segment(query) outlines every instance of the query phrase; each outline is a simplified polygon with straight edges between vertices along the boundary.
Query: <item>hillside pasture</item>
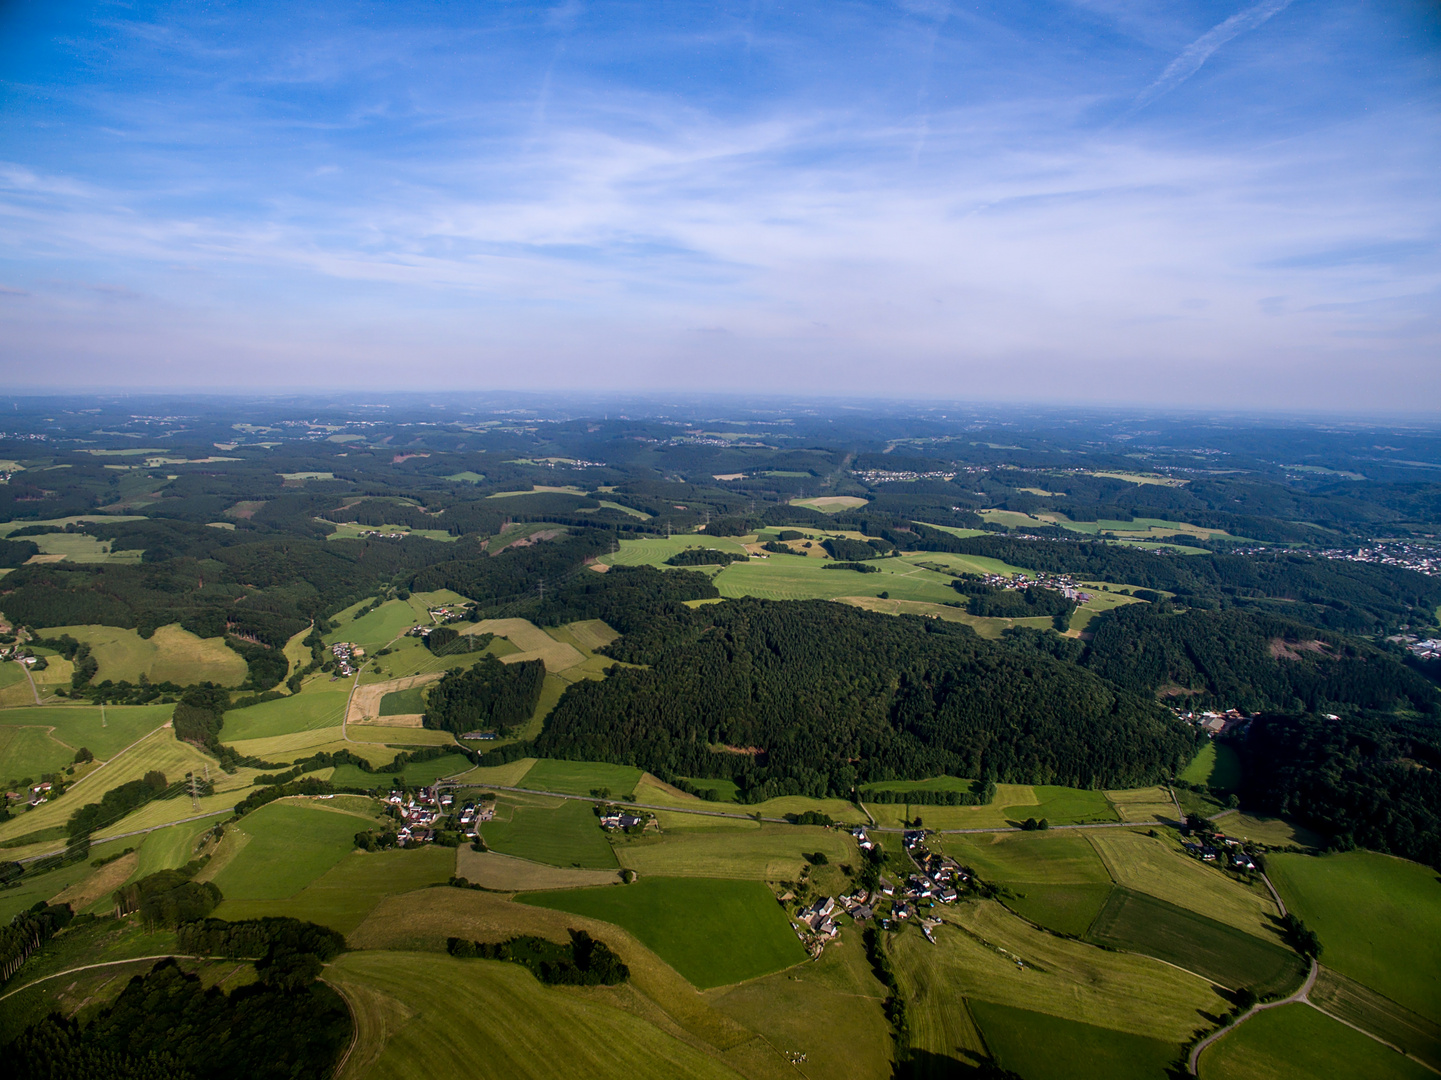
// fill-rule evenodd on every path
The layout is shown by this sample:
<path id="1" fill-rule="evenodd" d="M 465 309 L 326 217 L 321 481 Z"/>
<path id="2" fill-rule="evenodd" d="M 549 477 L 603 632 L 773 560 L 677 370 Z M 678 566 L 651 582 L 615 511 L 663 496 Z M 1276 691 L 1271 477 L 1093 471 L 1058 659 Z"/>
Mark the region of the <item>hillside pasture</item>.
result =
<path id="1" fill-rule="evenodd" d="M 1273 854 L 1267 857 L 1267 872 L 1289 908 L 1297 913 L 1318 935 L 1324 947 L 1323 963 L 1432 1021 L 1441 1021 L 1441 882 L 1432 868 L 1393 857 L 1360 850 L 1317 857 L 1292 854 Z"/>
<path id="2" fill-rule="evenodd" d="M 1012 895 L 1002 898 L 1006 906 L 1032 923 L 1078 937 L 1086 932 L 1113 888 L 1104 864 L 1084 836 L 1073 833 L 998 833 L 990 836 L 944 836 L 943 850 L 973 871 L 980 880 L 1005 886 Z"/>
<path id="3" fill-rule="evenodd" d="M 1233 747 L 1208 740 L 1195 757 L 1179 775 L 1179 779 L 1187 782 L 1206 785 L 1216 791 L 1229 792 L 1238 790 L 1241 780 L 1241 766 L 1240 759 Z"/>
<path id="4" fill-rule="evenodd" d="M 176 625 L 157 627 L 150 638 L 142 638 L 136 630 L 91 624 L 49 628 L 43 632 L 46 637 L 57 638 L 65 633 L 91 646 L 93 656 L 99 666 L 93 681 L 97 684 L 106 680 L 138 682 L 143 674 L 151 683 L 172 682 L 183 686 L 205 681 L 227 686 L 237 686 L 246 679 L 247 663 L 220 637 L 203 639 Z"/>
<path id="5" fill-rule="evenodd" d="M 280 899 L 225 899 L 215 913 L 216 917 L 235 920 L 276 916 L 287 916 L 321 924 L 345 934 L 353 932 L 385 898 L 446 882 L 454 872 L 454 850 L 429 845 L 415 849 L 363 852 L 350 847 L 342 851 L 337 861 L 297 893 Z"/>
<path id="6" fill-rule="evenodd" d="M 227 744 L 258 739 L 264 739 L 327 728 L 340 728 L 349 698 L 349 685 L 337 682 L 338 689 L 308 687 L 300 694 L 225 712 L 220 738 Z"/>
<path id="7" fill-rule="evenodd" d="M 84 745 L 101 761 L 107 761 L 119 752 L 160 727 L 169 720 L 174 705 L 124 706 L 105 706 L 57 705 L 0 710 L 0 728 L 19 727 L 50 728 L 55 740 L 74 750 Z"/>
<path id="8" fill-rule="evenodd" d="M 910 928 L 891 939 L 890 947 L 897 966 L 909 970 L 917 953 L 945 968 L 945 981 L 953 994 L 1039 1012 L 1179 1044 L 1204 1024 L 1198 1012 L 1217 1012 L 1227 1006 L 1205 980 L 1147 957 L 1106 951 L 1032 927 L 995 901 L 973 900 L 945 907 L 940 914 L 945 923 L 934 931 L 935 945 Z"/>
<path id="9" fill-rule="evenodd" d="M 337 787 L 352 787 L 367 790 L 389 785 L 395 775 L 400 775 L 407 786 L 421 786 L 433 784 L 436 780 L 465 772 L 472 767 L 470 759 L 456 753 L 429 760 L 407 763 L 399 771 L 367 772 L 352 764 L 336 766 L 330 781 Z"/>
<path id="10" fill-rule="evenodd" d="M 343 954 L 328 970 L 327 977 L 351 1003 L 359 1028 L 351 1066 L 356 1076 L 370 1075 L 405 1080 L 422 1080 L 470 1074 L 483 1061 L 486 1074 L 526 1080 L 548 1080 L 581 1076 L 607 1080 L 733 1080 L 736 1074 L 700 1050 L 615 1005 L 604 995 L 583 996 L 544 986 L 524 967 L 502 961 L 460 960 L 441 955 L 372 951 Z"/>
<path id="11" fill-rule="evenodd" d="M 1283 819 L 1239 811 L 1218 814 L 1214 822 L 1226 835 L 1276 847 L 1295 846 L 1320 850 L 1326 846 L 1325 838 L 1305 827 Z"/>
<path id="12" fill-rule="evenodd" d="M 1108 791 L 1104 793 L 1115 813 L 1111 820 L 1141 823 L 1176 823 L 1179 816 L 1176 806 L 1167 788 L 1158 786 L 1149 788 Z"/>
<path id="13" fill-rule="evenodd" d="M 354 848 L 353 835 L 372 826 L 374 819 L 345 811 L 324 809 L 314 802 L 285 799 L 261 807 L 230 828 L 246 839 L 237 854 L 212 879 L 229 900 L 272 900 L 293 896 L 335 865 Z"/>
<path id="14" fill-rule="evenodd" d="M 1168 1080 L 1181 1053 L 1178 1045 L 1142 1035 L 1123 1032 L 1041 1013 L 983 1001 L 973 1001 L 970 1009 L 999 1065 L 1030 1080 Z"/>
<path id="15" fill-rule="evenodd" d="M 1115 888 L 1091 927 L 1086 939 L 1097 943 L 1149 955 L 1197 973 L 1229 989 L 1251 988 L 1261 996 L 1283 996 L 1301 985 L 1307 970 L 1305 962 L 1275 935 L 1269 941 L 1164 901 L 1123 888 Z"/>
<path id="16" fill-rule="evenodd" d="M 667 560 L 688 548 L 702 545 L 737 555 L 746 555 L 746 546 L 738 539 L 723 537 L 714 537 L 697 534 L 681 534 L 669 537 L 649 536 L 638 539 L 625 539 L 620 541 L 616 552 L 601 557 L 600 562 L 613 566 L 632 566 L 645 565 L 657 567 L 664 567 Z"/>
<path id="17" fill-rule="evenodd" d="M 742 982 L 797 964 L 807 957 L 771 891 L 763 883 L 725 879 L 652 877 L 624 886 L 525 894 L 519 901 L 615 924 L 630 932 L 695 986 L 702 989 Z"/>
<path id="18" fill-rule="evenodd" d="M 619 871 L 561 868 L 491 851 L 478 852 L 467 844 L 456 850 L 456 875 L 492 891 L 518 892 L 601 886 L 621 883 Z"/>
<path id="19" fill-rule="evenodd" d="M 414 686 L 407 689 L 388 692 L 381 697 L 378 715 L 384 717 L 403 715 L 422 714 L 425 710 L 425 686 Z"/>
<path id="20" fill-rule="evenodd" d="M 1199 1058 L 1198 1071 L 1202 1080 L 1309 1080 L 1316 1077 L 1364 1077 L 1368 1080 L 1424 1080 L 1435 1073 L 1306 1005 L 1298 1003 L 1260 1012 L 1208 1047 Z"/>
<path id="21" fill-rule="evenodd" d="M 1272 940 L 1276 908 L 1264 889 L 1248 887 L 1226 876 L 1223 871 L 1186 856 L 1175 841 L 1126 829 L 1088 830 L 1086 836 L 1101 857 L 1115 882 L 1127 888 L 1156 897 L 1268 940 Z"/>
<path id="22" fill-rule="evenodd" d="M 544 660 L 548 673 L 561 672 L 585 662 L 585 656 L 573 645 L 557 640 L 527 620 L 518 618 L 489 619 L 468 625 L 460 631 L 467 634 L 490 633 L 507 639 L 520 651 L 500 657 L 504 664 L 534 659 Z"/>
<path id="23" fill-rule="evenodd" d="M 1121 820 L 1108 797 L 1112 793 L 1050 785 L 1033 785 L 1031 789 L 1036 800 L 1034 805 L 1026 803 L 1005 807 L 1007 817 L 1021 821 L 1029 817 L 1044 818 L 1051 824 L 1086 824 Z"/>
<path id="24" fill-rule="evenodd" d="M 1441 1071 L 1441 1024 L 1429 1020 L 1323 965 L 1307 998 L 1311 1004 L 1334 1018 L 1354 1024 Z"/>
<path id="25" fill-rule="evenodd" d="M 642 774 L 641 770 L 633 766 L 594 762 L 584 762 L 541 758 L 525 775 L 525 787 L 566 794 L 589 795 L 593 790 L 607 789 L 615 799 L 634 792 Z"/>
<path id="26" fill-rule="evenodd" d="M 0 726 L 0 774 L 8 788 L 14 790 L 23 786 L 25 779 L 37 783 L 43 775 L 58 772 L 74 761 L 75 749 L 56 739 L 48 727 L 10 725 Z"/>
<path id="27" fill-rule="evenodd" d="M 556 866 L 614 870 L 619 865 L 590 803 L 579 800 L 558 800 L 541 797 L 504 794 L 497 804 L 495 820 L 483 824 L 480 831 L 488 847 L 499 852 Z"/>
<path id="28" fill-rule="evenodd" d="M 823 496 L 810 498 L 799 498 L 790 500 L 790 505 L 799 506 L 819 511 L 823 513 L 836 513 L 850 509 L 854 509 L 868 505 L 869 500 L 861 497 L 853 496 Z"/>
<path id="29" fill-rule="evenodd" d="M 1013 822 L 1030 816 L 1040 817 L 1038 800 L 1032 785 L 998 784 L 992 804 L 979 806 L 911 806 L 911 816 L 920 816 L 925 827 L 940 830 L 982 828 L 1011 828 Z M 903 804 L 895 803 L 885 804 L 867 802 L 866 807 L 881 827 L 903 828 L 907 807 Z"/>

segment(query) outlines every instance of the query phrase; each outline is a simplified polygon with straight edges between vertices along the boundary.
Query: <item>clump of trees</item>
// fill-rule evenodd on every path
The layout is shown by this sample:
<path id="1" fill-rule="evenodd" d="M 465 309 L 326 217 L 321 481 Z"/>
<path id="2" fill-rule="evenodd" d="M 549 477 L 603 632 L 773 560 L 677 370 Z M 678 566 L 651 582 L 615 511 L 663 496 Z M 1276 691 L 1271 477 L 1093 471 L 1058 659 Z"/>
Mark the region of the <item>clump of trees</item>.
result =
<path id="1" fill-rule="evenodd" d="M 447 944 L 449 955 L 464 958 L 474 957 L 515 962 L 526 966 L 544 983 L 556 985 L 616 985 L 629 979 L 629 969 L 606 943 L 593 939 L 585 930 L 569 929 L 569 944 L 562 944 L 532 935 L 521 935 L 495 944 L 452 937 Z"/>
<path id="2" fill-rule="evenodd" d="M 535 712 L 544 683 L 545 669 L 543 661 L 533 660 L 504 664 L 493 657 L 485 657 L 467 670 L 455 670 L 443 677 L 429 693 L 424 722 L 425 727 L 460 734 L 477 726 L 506 730 L 528 719 Z"/>
<path id="3" fill-rule="evenodd" d="M 667 565 L 684 567 L 689 566 L 718 565 L 728 565 L 733 562 L 748 561 L 748 555 L 741 553 L 728 552 L 702 547 L 689 547 L 666 560 Z"/>

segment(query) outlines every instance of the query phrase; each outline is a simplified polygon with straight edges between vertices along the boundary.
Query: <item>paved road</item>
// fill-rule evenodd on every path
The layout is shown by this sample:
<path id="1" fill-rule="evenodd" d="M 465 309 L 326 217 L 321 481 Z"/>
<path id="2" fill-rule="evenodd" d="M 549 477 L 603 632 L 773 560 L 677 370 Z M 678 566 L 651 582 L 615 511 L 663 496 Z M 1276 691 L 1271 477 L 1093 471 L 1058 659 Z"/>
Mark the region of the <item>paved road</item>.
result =
<path id="1" fill-rule="evenodd" d="M 1318 963 L 1313 959 L 1306 979 L 1301 988 L 1287 998 L 1253 1006 L 1233 1023 L 1217 1030 L 1193 1047 L 1189 1056 L 1187 1065 L 1190 1075 L 1198 1075 L 1198 1061 L 1201 1054 L 1208 1046 L 1236 1028 L 1257 1013 L 1261 1011 L 1299 1002 L 1309 1004 L 1308 995 L 1314 984 L 1319 971 Z"/>

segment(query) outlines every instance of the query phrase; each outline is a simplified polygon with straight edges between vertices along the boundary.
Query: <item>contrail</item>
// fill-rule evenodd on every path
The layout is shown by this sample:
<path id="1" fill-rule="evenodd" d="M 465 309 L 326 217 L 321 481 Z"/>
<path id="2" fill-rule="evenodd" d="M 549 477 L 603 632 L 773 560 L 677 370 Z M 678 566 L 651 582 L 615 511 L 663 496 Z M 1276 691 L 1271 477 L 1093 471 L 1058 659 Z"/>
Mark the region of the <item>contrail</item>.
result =
<path id="1" fill-rule="evenodd" d="M 1171 62 L 1158 79 L 1139 95 L 1130 112 L 1133 113 L 1174 88 L 1194 74 L 1216 50 L 1240 34 L 1258 27 L 1288 6 L 1292 0 L 1265 0 L 1235 15 L 1216 26 L 1188 46 Z"/>

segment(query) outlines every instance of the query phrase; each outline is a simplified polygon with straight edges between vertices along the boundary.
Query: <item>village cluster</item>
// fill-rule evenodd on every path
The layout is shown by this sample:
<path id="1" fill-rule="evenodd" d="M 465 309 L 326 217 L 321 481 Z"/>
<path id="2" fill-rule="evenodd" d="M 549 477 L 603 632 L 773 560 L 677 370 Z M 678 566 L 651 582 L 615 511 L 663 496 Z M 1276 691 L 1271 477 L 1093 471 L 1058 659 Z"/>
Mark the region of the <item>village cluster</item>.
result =
<path id="1" fill-rule="evenodd" d="M 454 793 L 435 787 L 421 787 L 408 796 L 401 790 L 392 790 L 385 801 L 399 810 L 402 824 L 397 831 L 397 843 L 402 847 L 413 846 L 433 841 L 438 827 L 446 816 L 454 813 Z M 473 801 L 467 801 L 460 809 L 457 820 L 460 830 L 467 839 L 475 840 L 480 824 L 494 818 L 495 801 L 483 800 L 479 806 Z"/>
<path id="2" fill-rule="evenodd" d="M 1241 840 L 1219 834 L 1195 840 L 1183 840 L 1182 845 L 1189 855 L 1199 860 L 1210 863 L 1217 863 L 1224 860 L 1232 869 L 1249 871 L 1257 869 L 1252 857 L 1246 850 Z"/>
<path id="3" fill-rule="evenodd" d="M 813 956 L 818 956 L 828 942 L 839 934 L 838 916 L 847 915 L 857 924 L 875 919 L 881 928 L 889 929 L 904 920 L 915 919 L 927 939 L 934 943 L 933 928 L 941 923 L 931 913 L 937 903 L 948 904 L 959 899 L 959 888 L 970 881 L 969 875 L 953 858 L 931 852 L 925 847 L 925 833 L 919 829 L 903 833 L 903 844 L 915 870 L 900 885 L 882 875 L 875 890 L 861 889 L 850 895 L 820 897 L 794 915 L 793 929 Z M 858 826 L 851 831 L 863 853 L 877 846 L 869 838 L 864 827 Z M 787 893 L 779 898 L 784 902 L 792 897 Z"/>
<path id="4" fill-rule="evenodd" d="M 1201 728 L 1208 736 L 1213 737 L 1235 730 L 1245 725 L 1251 718 L 1251 714 L 1232 708 L 1222 711 L 1208 711 L 1198 712 L 1176 709 L 1172 710 L 1178 719 Z"/>
<path id="5" fill-rule="evenodd" d="M 1050 574 L 1042 572 L 1033 577 L 1025 574 L 1006 575 L 991 573 L 982 574 L 983 583 L 994 588 L 1010 590 L 1020 590 L 1036 587 L 1045 588 L 1059 593 L 1068 599 L 1078 604 L 1083 604 L 1092 599 L 1092 594 L 1082 591 L 1078 584 L 1069 574 Z"/>
<path id="6" fill-rule="evenodd" d="M 1441 547 L 1402 541 L 1372 543 L 1368 546 L 1354 549 L 1329 549 L 1316 552 L 1320 557 L 1345 561 L 1379 564 L 1405 568 L 1430 576 L 1441 576 Z"/>
<path id="7" fill-rule="evenodd" d="M 336 670 L 332 677 L 332 681 L 354 675 L 357 666 L 364 656 L 364 649 L 349 642 L 337 642 L 330 647 L 336 663 Z"/>

